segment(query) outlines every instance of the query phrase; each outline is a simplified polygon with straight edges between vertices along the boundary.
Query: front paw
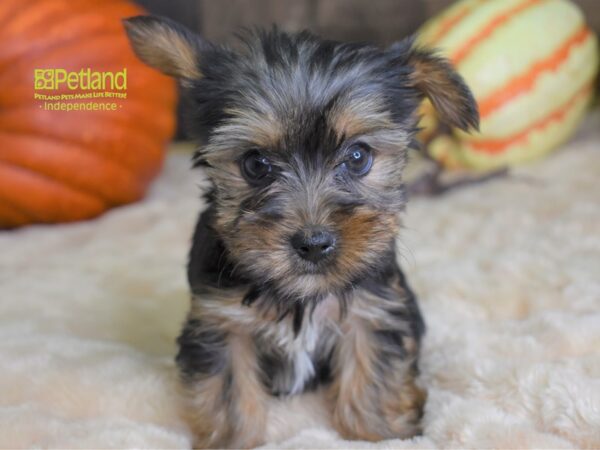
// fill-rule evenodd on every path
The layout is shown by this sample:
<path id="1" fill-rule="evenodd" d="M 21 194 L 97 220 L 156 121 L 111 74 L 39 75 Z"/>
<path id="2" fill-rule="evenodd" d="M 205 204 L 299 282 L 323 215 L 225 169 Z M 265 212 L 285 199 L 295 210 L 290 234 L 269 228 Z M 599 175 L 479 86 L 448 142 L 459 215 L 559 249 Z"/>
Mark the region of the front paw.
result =
<path id="1" fill-rule="evenodd" d="M 249 414 L 246 419 L 238 420 L 234 420 L 226 415 L 223 411 L 215 411 L 212 415 L 206 413 L 201 416 L 196 415 L 190 422 L 192 425 L 192 432 L 194 436 L 193 445 L 193 449 L 245 449 L 258 447 L 266 443 L 263 431 L 264 427 L 262 421 L 257 421 L 255 415 Z"/>
<path id="2" fill-rule="evenodd" d="M 254 436 L 245 436 L 230 437 L 223 439 L 215 439 L 209 435 L 196 435 L 193 444 L 193 449 L 213 449 L 217 448 L 222 449 L 249 449 L 258 447 L 263 445 L 267 442 L 262 437 Z"/>
<path id="3" fill-rule="evenodd" d="M 419 387 L 412 381 L 406 384 L 402 390 L 396 394 L 390 394 L 387 399 L 384 399 L 382 406 L 382 412 L 389 427 L 395 437 L 398 438 L 406 439 L 422 433 L 421 422 L 423 411 L 427 396 L 427 392 Z"/>
<path id="4" fill-rule="evenodd" d="M 420 421 L 423 413 L 423 409 L 426 398 L 426 392 L 419 388 L 413 381 L 407 383 L 400 391 L 390 392 L 379 395 L 368 395 L 362 399 L 352 398 L 345 402 L 338 402 L 333 413 L 333 424 L 343 438 L 353 440 L 377 441 L 395 438 L 407 439 L 421 433 Z"/>

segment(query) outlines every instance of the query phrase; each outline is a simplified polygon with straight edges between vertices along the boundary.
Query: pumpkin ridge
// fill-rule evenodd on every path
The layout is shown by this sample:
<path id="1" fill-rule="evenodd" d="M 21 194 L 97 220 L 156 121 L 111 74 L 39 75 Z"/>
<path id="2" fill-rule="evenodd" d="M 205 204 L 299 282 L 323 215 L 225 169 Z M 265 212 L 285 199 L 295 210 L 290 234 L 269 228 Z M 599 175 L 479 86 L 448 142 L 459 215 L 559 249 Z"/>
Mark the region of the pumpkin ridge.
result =
<path id="1" fill-rule="evenodd" d="M 72 152 L 74 158 L 82 158 L 81 161 L 88 160 L 96 161 L 96 164 L 104 165 L 114 173 L 113 177 L 120 177 L 115 180 L 124 180 L 126 184 L 119 189 L 119 194 L 113 197 L 109 197 L 99 190 L 102 188 L 96 188 L 92 185 L 88 184 L 82 184 L 73 179 L 58 178 L 48 173 L 44 168 L 34 167 L 30 164 L 22 162 L 19 166 L 36 172 L 58 181 L 62 182 L 73 187 L 97 196 L 103 199 L 108 205 L 123 203 L 123 198 L 137 197 L 137 192 L 141 190 L 141 186 L 146 184 L 147 179 L 134 177 L 131 170 L 115 164 L 107 158 L 104 158 L 93 152 L 86 152 L 81 150 L 82 146 L 69 146 L 62 146 L 63 150 L 68 153 Z M 17 164 L 16 162 L 2 155 L 2 151 L 0 149 L 0 161 L 7 164 Z M 42 159 L 39 164 L 45 167 L 46 162 Z M 36 137 L 29 137 L 28 140 L 41 140 Z M 97 184 L 95 178 L 90 178 L 91 183 Z"/>
<path id="2" fill-rule="evenodd" d="M 471 53 L 477 45 L 488 37 L 500 26 L 507 22 L 519 13 L 528 8 L 547 0 L 525 0 L 512 8 L 495 17 L 473 36 L 462 46 L 453 53 L 450 59 L 457 65 Z"/>
<path id="3" fill-rule="evenodd" d="M 2 61 L 1 67 L 11 65 L 11 61 L 26 59 L 24 56 L 36 56 L 59 47 L 63 48 L 75 42 L 80 44 L 82 36 L 87 39 L 101 34 L 112 35 L 117 35 L 124 32 L 121 24 L 119 20 L 114 21 L 119 25 L 111 26 L 111 22 L 104 20 L 97 24 L 98 28 L 89 33 L 89 29 L 81 30 L 76 34 L 69 34 L 64 36 L 63 39 L 55 39 L 51 41 L 43 40 L 38 35 L 33 43 L 38 44 L 41 40 L 44 44 L 48 43 L 48 46 L 39 47 L 32 49 L 31 41 L 29 47 L 23 48 L 21 53 L 16 53 Z M 74 22 L 80 22 L 86 20 L 86 15 L 94 15 L 98 8 L 98 4 L 90 4 L 92 5 L 84 4 L 82 9 L 69 11 L 71 14 L 78 15 L 70 19 Z M 123 4 L 113 1 L 117 7 L 123 7 L 123 11 L 114 17 L 125 17 L 143 12 L 142 10 L 133 5 L 127 4 Z M 57 15 L 64 15 L 64 10 L 56 10 Z M 53 16 L 45 17 L 43 21 L 53 20 Z M 69 27 L 69 22 L 66 20 L 65 27 Z"/>
<path id="4" fill-rule="evenodd" d="M 4 170 L 12 171 L 25 176 L 49 186 L 45 191 L 52 189 L 57 189 L 68 193 L 78 199 L 98 203 L 94 208 L 99 211 L 94 215 L 98 215 L 107 209 L 106 203 L 101 199 L 96 196 L 92 196 L 87 193 L 72 189 L 71 187 L 58 182 L 55 180 L 33 171 L 28 170 L 20 166 L 11 164 L 4 164 L 0 166 L 0 172 Z M 48 219 L 45 212 L 33 211 L 29 208 L 20 208 L 24 213 L 31 217 L 37 222 L 43 222 L 45 223 L 57 221 L 55 217 Z M 11 200 L 6 200 L 6 191 L 0 190 L 0 198 L 4 199 L 3 201 L 9 202 Z M 0 187 L 2 182 L 0 178 Z M 87 214 L 86 217 L 92 217 Z M 73 218 L 68 220 L 74 220 Z"/>
<path id="5" fill-rule="evenodd" d="M 10 161 L 0 158 L 2 165 L 28 173 L 37 177 L 61 186 L 79 194 L 84 194 L 97 200 L 107 207 L 122 204 L 110 201 L 97 192 L 88 190 L 84 187 L 70 183 L 63 179 L 58 179 L 46 173 L 39 172 L 38 170 L 23 165 L 19 165 Z"/>
<path id="6" fill-rule="evenodd" d="M 30 47 L 23 49 L 22 53 L 16 53 L 2 62 L 0 68 L 14 65 L 14 61 L 27 61 L 34 60 L 48 51 L 54 50 L 58 48 L 62 50 L 73 44 L 79 44 L 82 37 L 81 35 L 74 35 L 62 41 L 54 41 L 49 45 L 45 47 L 32 48 Z M 104 28 L 91 33 L 85 35 L 85 38 L 92 37 L 97 37 L 102 35 L 109 36 L 114 36 L 116 29 L 108 30 Z"/>
<path id="7" fill-rule="evenodd" d="M 19 2 L 17 7 L 11 10 L 7 7 L 6 14 L 4 17 L 0 16 L 0 24 L 2 23 L 10 17 L 10 19 L 15 19 L 16 15 L 23 11 L 25 8 L 35 1 L 36 0 L 23 0 Z"/>
<path id="8" fill-rule="evenodd" d="M 535 84 L 538 79 L 542 74 L 559 70 L 562 63 L 568 59 L 574 49 L 585 42 L 591 35 L 590 31 L 584 23 L 573 35 L 566 40 L 560 48 L 543 60 L 535 62 L 527 71 L 513 78 L 505 85 L 493 92 L 486 98 L 479 102 L 479 111 L 482 118 L 488 116 L 505 103 L 529 91 Z"/>
<path id="9" fill-rule="evenodd" d="M 51 140 L 61 144 L 65 143 L 75 147 L 81 148 L 84 147 L 93 149 L 94 153 L 89 153 L 85 152 L 86 155 L 95 155 L 99 159 L 109 161 L 124 170 L 128 172 L 139 166 L 139 163 L 128 165 L 110 156 L 110 153 L 101 150 L 105 146 L 91 144 L 89 143 L 76 140 L 69 137 L 58 136 L 45 132 L 40 132 L 39 129 L 26 130 L 19 130 L 3 128 L 0 131 L 0 136 L 4 133 L 8 134 L 28 136 L 35 130 L 36 137 L 38 137 Z M 153 169 L 155 165 L 155 161 L 162 159 L 162 153 L 160 148 L 154 147 L 158 150 L 152 154 L 153 159 L 150 161 L 152 167 L 148 167 L 147 170 Z M 153 149 L 152 145 L 143 148 L 144 150 Z M 139 133 L 140 135 L 144 135 L 143 133 Z M 129 129 L 131 127 L 124 127 Z"/>
<path id="10" fill-rule="evenodd" d="M 524 139 L 526 139 L 531 132 L 542 130 L 553 122 L 562 120 L 580 99 L 588 95 L 593 88 L 593 83 L 588 82 L 571 98 L 544 117 L 535 123 L 523 130 L 506 138 L 498 139 L 491 139 L 479 141 L 473 141 L 469 142 L 469 146 L 474 150 L 479 152 L 493 154 L 502 152 L 507 148 Z"/>
<path id="11" fill-rule="evenodd" d="M 19 34 L 24 30 L 28 30 L 41 27 L 45 24 L 51 23 L 62 16 L 67 12 L 77 15 L 83 12 L 97 10 L 100 3 L 98 0 L 89 0 L 85 2 L 72 1 L 68 8 L 64 8 L 64 2 L 49 3 L 45 9 L 39 8 L 34 12 L 36 13 L 34 22 L 29 17 L 24 25 L 22 22 L 23 18 L 13 15 L 12 14 L 9 26 L 2 31 L 9 36 L 7 37 L 15 36 L 15 31 L 19 29 Z M 55 8 L 56 5 L 61 5 Z"/>
<path id="12" fill-rule="evenodd" d="M 0 229 L 6 225 L 13 226 L 26 223 L 34 218 L 27 211 L 23 209 L 18 207 L 14 202 L 10 201 L 10 199 L 2 198 L 2 193 L 0 190 Z M 9 218 L 9 223 L 5 222 L 7 215 Z"/>

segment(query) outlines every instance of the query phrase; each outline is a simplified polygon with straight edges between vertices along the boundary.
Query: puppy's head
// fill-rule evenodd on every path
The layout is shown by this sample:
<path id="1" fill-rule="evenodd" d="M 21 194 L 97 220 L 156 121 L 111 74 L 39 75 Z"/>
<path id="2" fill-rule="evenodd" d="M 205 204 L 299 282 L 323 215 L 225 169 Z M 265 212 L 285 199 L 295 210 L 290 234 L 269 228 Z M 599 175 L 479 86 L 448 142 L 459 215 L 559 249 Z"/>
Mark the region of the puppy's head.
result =
<path id="1" fill-rule="evenodd" d="M 394 244 L 399 225 L 398 215 L 405 203 L 402 175 L 407 151 L 413 140 L 417 121 L 416 110 L 422 98 L 428 97 L 444 122 L 465 130 L 478 127 L 477 109 L 469 89 L 445 60 L 412 46 L 412 40 L 402 41 L 385 50 L 369 45 L 332 42 L 304 33 L 290 35 L 279 31 L 249 32 L 241 37 L 243 50 L 235 51 L 210 44 L 169 20 L 145 16 L 124 21 L 135 52 L 144 62 L 180 80 L 189 104 L 188 120 L 203 144 L 195 158 L 204 167 L 214 186 L 215 226 L 236 268 L 258 283 L 274 286 L 280 294 L 296 298 L 318 296 L 346 288 L 379 268 L 380 262 L 394 253 Z"/>

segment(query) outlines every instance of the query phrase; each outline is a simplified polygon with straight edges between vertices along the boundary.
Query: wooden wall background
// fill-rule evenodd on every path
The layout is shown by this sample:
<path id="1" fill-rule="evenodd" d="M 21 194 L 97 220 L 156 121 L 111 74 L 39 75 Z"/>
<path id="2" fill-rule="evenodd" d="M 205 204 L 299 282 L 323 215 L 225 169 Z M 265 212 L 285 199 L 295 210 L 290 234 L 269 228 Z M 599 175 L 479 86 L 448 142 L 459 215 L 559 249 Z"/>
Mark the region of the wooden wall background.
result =
<path id="1" fill-rule="evenodd" d="M 453 2 L 453 0 L 137 0 L 140 4 L 153 13 L 165 15 L 174 19 L 201 33 L 205 38 L 219 42 L 227 42 L 231 34 L 242 27 L 255 25 L 268 26 L 275 23 L 285 30 L 290 31 L 309 29 L 325 37 L 344 40 L 366 40 L 386 44 L 399 39 L 415 31 L 425 20 Z M 588 21 L 596 31 L 600 34 L 600 0 L 574 0 L 583 10 Z"/>

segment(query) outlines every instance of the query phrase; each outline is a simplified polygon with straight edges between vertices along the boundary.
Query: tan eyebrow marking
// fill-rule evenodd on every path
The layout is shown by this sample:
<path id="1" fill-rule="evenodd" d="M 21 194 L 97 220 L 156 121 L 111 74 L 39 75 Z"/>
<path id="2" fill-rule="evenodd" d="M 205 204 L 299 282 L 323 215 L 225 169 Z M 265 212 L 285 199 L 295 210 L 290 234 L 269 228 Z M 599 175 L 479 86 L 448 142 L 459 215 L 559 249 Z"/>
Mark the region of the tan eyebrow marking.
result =
<path id="1" fill-rule="evenodd" d="M 362 134 L 365 134 L 378 129 L 386 129 L 393 128 L 394 125 L 389 115 L 388 111 L 383 108 L 381 100 L 378 97 L 374 96 L 368 99 L 347 100 L 337 104 L 328 114 L 328 121 L 329 125 L 334 131 L 338 139 L 342 139 Z"/>
<path id="2" fill-rule="evenodd" d="M 275 118 L 272 114 L 262 114 L 236 108 L 228 108 L 224 112 L 233 117 L 217 129 L 219 133 L 226 134 L 232 138 L 252 142 L 261 147 L 270 148 L 275 148 L 281 140 L 283 136 L 283 128 L 281 122 Z"/>

